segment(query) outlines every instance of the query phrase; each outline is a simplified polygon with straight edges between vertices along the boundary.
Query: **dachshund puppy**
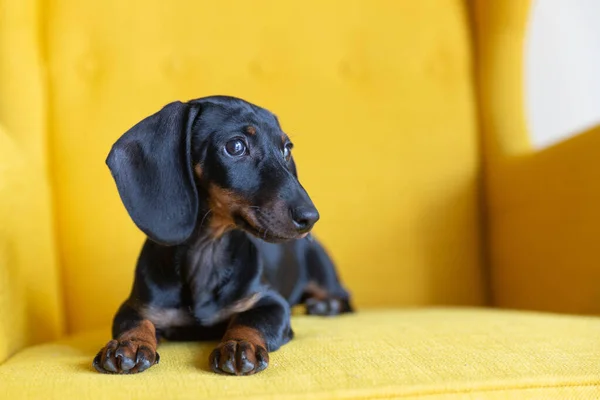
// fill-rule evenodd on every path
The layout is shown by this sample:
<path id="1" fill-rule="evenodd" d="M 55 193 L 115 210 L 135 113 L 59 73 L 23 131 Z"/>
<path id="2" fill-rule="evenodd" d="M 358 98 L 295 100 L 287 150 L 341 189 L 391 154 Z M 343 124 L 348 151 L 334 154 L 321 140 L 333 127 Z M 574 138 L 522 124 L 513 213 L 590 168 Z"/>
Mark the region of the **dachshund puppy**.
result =
<path id="1" fill-rule="evenodd" d="M 290 322 L 291 306 L 304 303 L 309 315 L 334 315 L 352 311 L 348 292 L 340 284 L 332 262 L 321 245 L 309 235 L 320 215 L 297 177 L 290 139 L 282 130 L 276 116 L 267 110 L 237 98 L 222 96 L 212 96 L 186 102 L 173 102 L 135 125 L 114 144 L 106 160 L 125 208 L 136 225 L 147 237 L 138 259 L 133 286 L 129 297 L 120 307 L 113 321 L 112 340 L 94 357 L 93 366 L 101 373 L 127 374 L 141 372 L 159 362 L 157 347 L 159 340 L 221 340 L 209 357 L 210 366 L 217 374 L 250 375 L 266 369 L 270 354 L 293 338 Z"/>

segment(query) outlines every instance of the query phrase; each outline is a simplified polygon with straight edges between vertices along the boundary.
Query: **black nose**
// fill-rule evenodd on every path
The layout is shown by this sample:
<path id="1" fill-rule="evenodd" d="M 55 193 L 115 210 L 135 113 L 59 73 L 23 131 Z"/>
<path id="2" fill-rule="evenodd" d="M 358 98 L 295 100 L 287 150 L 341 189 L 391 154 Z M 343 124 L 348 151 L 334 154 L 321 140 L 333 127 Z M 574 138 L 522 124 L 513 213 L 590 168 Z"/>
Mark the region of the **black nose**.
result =
<path id="1" fill-rule="evenodd" d="M 312 207 L 298 207 L 291 210 L 292 218 L 295 226 L 298 232 L 303 233 L 308 232 L 319 219 L 320 217 L 318 212 L 316 208 Z"/>

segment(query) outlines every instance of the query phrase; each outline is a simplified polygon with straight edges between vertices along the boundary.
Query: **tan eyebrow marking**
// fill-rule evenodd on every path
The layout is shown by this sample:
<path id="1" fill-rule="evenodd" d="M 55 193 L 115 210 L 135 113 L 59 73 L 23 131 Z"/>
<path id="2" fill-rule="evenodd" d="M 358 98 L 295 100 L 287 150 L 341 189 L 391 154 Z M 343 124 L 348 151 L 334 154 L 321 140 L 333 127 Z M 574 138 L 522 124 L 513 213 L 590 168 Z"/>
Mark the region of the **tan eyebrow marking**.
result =
<path id="1" fill-rule="evenodd" d="M 252 126 L 248 126 L 246 129 L 246 132 L 251 135 L 255 135 L 256 133 L 256 128 Z"/>

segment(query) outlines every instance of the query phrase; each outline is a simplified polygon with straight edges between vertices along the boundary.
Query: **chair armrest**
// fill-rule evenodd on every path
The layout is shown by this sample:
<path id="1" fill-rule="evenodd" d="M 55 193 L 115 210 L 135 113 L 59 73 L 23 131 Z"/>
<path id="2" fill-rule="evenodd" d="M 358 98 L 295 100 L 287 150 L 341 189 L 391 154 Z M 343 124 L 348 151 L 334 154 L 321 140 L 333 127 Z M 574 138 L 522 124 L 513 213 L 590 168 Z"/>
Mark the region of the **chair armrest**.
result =
<path id="1" fill-rule="evenodd" d="M 496 305 L 507 307 L 531 308 L 548 311 L 580 313 L 599 313 L 600 307 L 600 125 L 570 139 L 538 152 L 533 152 L 508 159 L 496 184 L 494 200 L 490 203 L 489 222 L 492 259 L 496 261 L 492 271 L 493 291 Z"/>

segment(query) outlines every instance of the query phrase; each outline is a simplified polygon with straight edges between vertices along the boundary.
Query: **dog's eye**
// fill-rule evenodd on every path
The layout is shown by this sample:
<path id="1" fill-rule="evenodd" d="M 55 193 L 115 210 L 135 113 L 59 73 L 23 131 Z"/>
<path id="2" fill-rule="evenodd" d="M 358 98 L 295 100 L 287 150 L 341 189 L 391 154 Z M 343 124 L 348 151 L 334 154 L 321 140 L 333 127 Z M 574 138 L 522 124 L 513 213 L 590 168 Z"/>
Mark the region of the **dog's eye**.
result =
<path id="1" fill-rule="evenodd" d="M 226 152 L 231 156 L 237 157 L 242 155 L 246 153 L 247 148 L 245 143 L 241 140 L 239 139 L 235 139 L 226 143 L 225 148 Z"/>
<path id="2" fill-rule="evenodd" d="M 288 162 L 289 162 L 291 158 L 291 151 L 293 146 L 291 143 L 287 143 L 284 148 L 283 155 L 287 163 Z"/>

